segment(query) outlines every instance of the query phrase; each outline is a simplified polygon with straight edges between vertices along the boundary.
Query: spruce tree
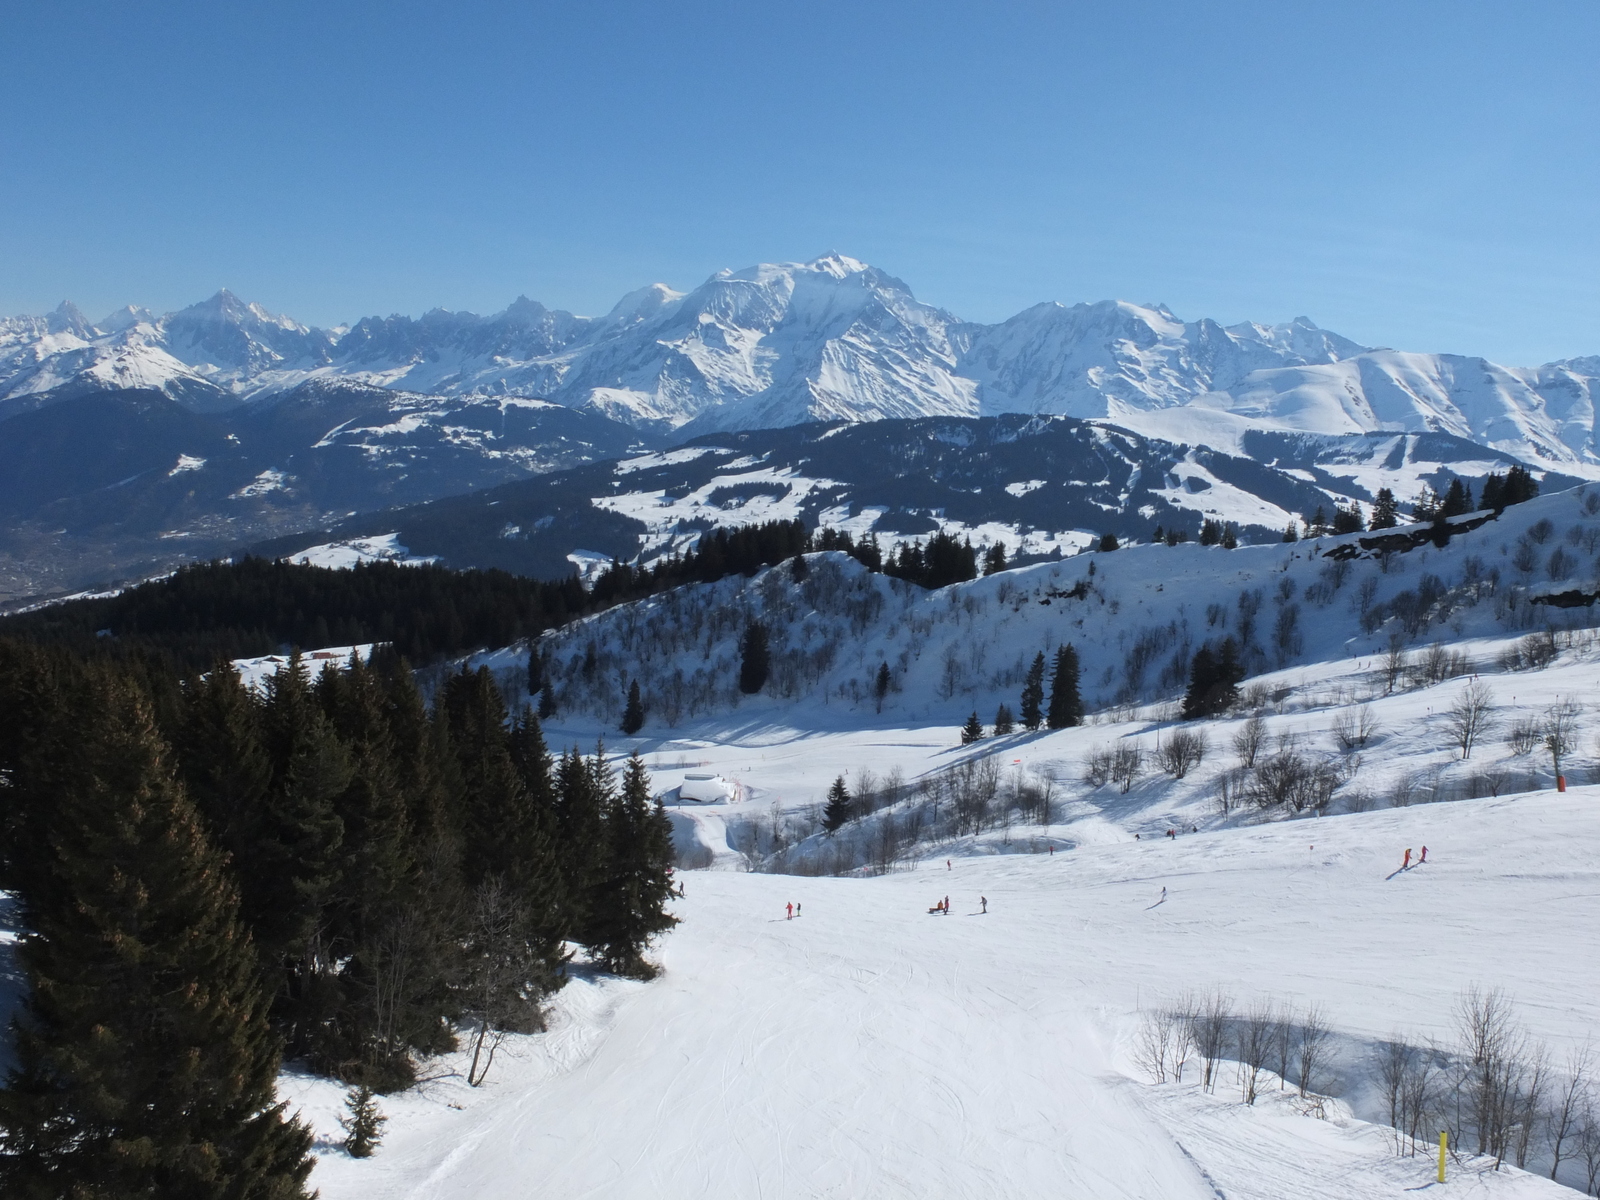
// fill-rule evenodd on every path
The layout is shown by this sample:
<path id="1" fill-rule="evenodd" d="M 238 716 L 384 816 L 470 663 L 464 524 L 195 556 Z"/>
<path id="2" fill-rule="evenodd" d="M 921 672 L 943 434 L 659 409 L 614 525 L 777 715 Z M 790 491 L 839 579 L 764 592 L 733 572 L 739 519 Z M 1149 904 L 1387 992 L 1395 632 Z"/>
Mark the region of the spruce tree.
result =
<path id="1" fill-rule="evenodd" d="M 986 552 L 984 558 L 983 574 L 986 576 L 995 574 L 1006 570 L 1008 563 L 1005 543 L 996 541 Z"/>
<path id="2" fill-rule="evenodd" d="M 1370 527 L 1373 531 L 1392 528 L 1397 525 L 1399 516 L 1399 507 L 1392 490 L 1386 487 L 1379 489 L 1374 500 Z"/>
<path id="3" fill-rule="evenodd" d="M 1110 533 L 1105 533 L 1100 537 L 1097 547 L 1098 552 L 1109 552 L 1118 550 L 1120 546 L 1119 542 L 1115 535 Z"/>
<path id="4" fill-rule="evenodd" d="M 530 643 L 527 665 L 527 693 L 530 697 L 538 695 L 544 686 L 544 673 L 537 638 Z"/>
<path id="5" fill-rule="evenodd" d="M 537 716 L 542 721 L 547 720 L 556 715 L 557 709 L 554 695 L 553 682 L 547 679 L 539 695 L 537 710 Z"/>
<path id="6" fill-rule="evenodd" d="M 7 1154 L 0 1156 L 0 1193 L 18 1200 L 67 1196 L 145 1197 L 180 1200 L 288 1200 L 305 1195 L 310 1136 L 274 1098 L 280 1048 L 268 1025 L 258 966 L 224 862 L 178 780 L 145 698 L 126 681 L 100 671 L 80 682 L 70 716 L 72 756 L 52 764 L 22 760 L 12 782 L 28 791 L 33 768 L 54 776 L 52 809 L 35 831 L 47 834 L 47 845 L 26 848 L 48 854 L 53 886 L 19 891 L 28 933 L 17 952 L 31 989 L 15 1028 L 15 1065 L 0 1098 L 0 1125 Z"/>
<path id="7" fill-rule="evenodd" d="M 994 736 L 1005 736 L 1014 733 L 1015 719 L 1011 709 L 1006 704 L 1002 703 L 998 706 L 994 722 Z"/>
<path id="8" fill-rule="evenodd" d="M 351 779 L 353 768 L 347 752 L 321 710 L 300 657 L 295 655 L 288 666 L 268 678 L 263 713 L 263 742 L 273 774 L 251 831 L 249 852 L 234 860 L 242 891 L 242 910 L 267 970 L 283 981 L 276 1002 L 276 1017 L 296 1054 L 308 1049 L 306 1037 L 323 1015 L 321 985 L 334 969 L 328 945 L 314 938 L 341 875 L 343 828 L 335 803 Z"/>
<path id="9" fill-rule="evenodd" d="M 634 679 L 630 686 L 620 728 L 624 735 L 631 736 L 639 732 L 644 723 L 645 715 L 641 699 L 638 681 Z"/>
<path id="10" fill-rule="evenodd" d="M 678 922 L 665 908 L 672 893 L 671 868 L 673 855 L 670 823 L 663 808 L 651 799 L 649 777 L 642 759 L 634 753 L 624 768 L 622 787 L 611 804 L 605 821 L 606 843 L 603 883 L 596 895 L 592 937 L 607 968 L 619 974 L 648 979 L 656 972 L 642 957 L 650 941 Z"/>
<path id="11" fill-rule="evenodd" d="M 1069 644 L 1064 643 L 1058 649 L 1055 661 L 1047 720 L 1049 729 L 1060 729 L 1081 724 L 1083 711 L 1079 688 L 1079 660 L 1075 649 Z"/>
<path id="12" fill-rule="evenodd" d="M 762 622 L 751 622 L 747 628 L 741 643 L 741 660 L 739 678 L 739 689 L 744 694 L 753 695 L 761 691 L 767 679 L 770 667 L 768 630 Z"/>
<path id="13" fill-rule="evenodd" d="M 1037 653 L 1026 675 L 1021 697 L 1020 716 L 1024 728 L 1031 732 L 1038 730 L 1043 722 L 1044 680 L 1046 665 L 1043 651 Z"/>
<path id="14" fill-rule="evenodd" d="M 381 1128 L 388 1120 L 381 1112 L 370 1087 L 364 1084 L 350 1090 L 346 1097 L 348 1116 L 340 1118 L 340 1125 L 347 1132 L 343 1145 L 352 1158 L 370 1158 L 381 1140 Z"/>
<path id="15" fill-rule="evenodd" d="M 1470 490 L 1459 477 L 1452 479 L 1439 506 L 1439 515 L 1445 518 L 1462 515 L 1472 510 L 1472 496 Z"/>
<path id="16" fill-rule="evenodd" d="M 803 552 L 795 555 L 791 562 L 791 579 L 796 584 L 800 584 L 805 581 L 809 573 L 808 563 Z"/>
<path id="17" fill-rule="evenodd" d="M 875 677 L 874 689 L 877 711 L 881 713 L 884 701 L 890 689 L 891 681 L 891 673 L 887 662 L 881 662 Z"/>
<path id="18" fill-rule="evenodd" d="M 1299 540 L 1299 534 L 1298 527 L 1295 521 L 1291 520 L 1286 527 L 1283 535 L 1281 539 L 1283 543 L 1293 543 Z"/>
<path id="19" fill-rule="evenodd" d="M 838 775 L 829 789 L 823 815 L 823 826 L 828 835 L 834 833 L 851 819 L 852 798 L 842 775 Z"/>
<path id="20" fill-rule="evenodd" d="M 605 847 L 605 814 L 610 802 L 610 775 L 600 751 L 595 762 L 588 761 L 574 749 L 563 754 L 556 771 L 558 845 L 560 849 L 560 869 L 568 938 L 590 946 L 596 945 L 593 923 L 596 895 L 603 882 Z"/>
<path id="21" fill-rule="evenodd" d="M 1243 669 L 1238 657 L 1238 647 L 1232 638 L 1226 638 L 1215 652 L 1209 643 L 1202 645 L 1193 657 L 1189 684 L 1182 705 L 1183 719 L 1193 719 L 1218 715 L 1233 705 L 1238 697 L 1237 684 L 1243 677 Z"/>
<path id="22" fill-rule="evenodd" d="M 961 730 L 961 744 L 966 745 L 972 744 L 984 738 L 984 727 L 975 709 Z"/>

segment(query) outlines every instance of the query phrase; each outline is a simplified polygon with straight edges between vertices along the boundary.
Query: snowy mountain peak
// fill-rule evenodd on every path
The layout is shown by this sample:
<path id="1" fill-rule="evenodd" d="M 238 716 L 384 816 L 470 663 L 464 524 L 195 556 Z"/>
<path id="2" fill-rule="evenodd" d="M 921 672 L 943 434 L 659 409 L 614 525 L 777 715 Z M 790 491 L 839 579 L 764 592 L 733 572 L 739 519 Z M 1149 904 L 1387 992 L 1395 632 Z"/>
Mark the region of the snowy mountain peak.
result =
<path id="1" fill-rule="evenodd" d="M 523 396 L 596 411 L 643 427 L 686 432 L 776 427 L 810 421 L 1033 413 L 1108 418 L 1154 435 L 1229 449 L 1250 428 L 1334 434 L 1379 430 L 1436 430 L 1470 438 L 1524 459 L 1600 473 L 1595 427 L 1600 368 L 1593 356 L 1522 370 L 1471 358 L 1370 349 L 1299 317 L 1277 324 L 1183 319 L 1162 303 L 1042 303 L 993 326 L 969 322 L 918 300 L 904 282 L 860 260 L 831 251 L 807 262 L 776 262 L 718 271 L 688 293 L 657 283 L 627 294 L 602 318 L 579 317 L 523 296 L 490 317 L 438 309 L 419 317 L 368 318 L 334 330 L 314 329 L 222 290 L 204 302 L 160 318 L 130 307 L 91 327 L 74 308 L 0 322 L 0 404 L 79 380 L 102 386 L 150 385 L 206 407 L 281 394 L 313 378 L 346 378 L 398 390 L 450 396 Z"/>

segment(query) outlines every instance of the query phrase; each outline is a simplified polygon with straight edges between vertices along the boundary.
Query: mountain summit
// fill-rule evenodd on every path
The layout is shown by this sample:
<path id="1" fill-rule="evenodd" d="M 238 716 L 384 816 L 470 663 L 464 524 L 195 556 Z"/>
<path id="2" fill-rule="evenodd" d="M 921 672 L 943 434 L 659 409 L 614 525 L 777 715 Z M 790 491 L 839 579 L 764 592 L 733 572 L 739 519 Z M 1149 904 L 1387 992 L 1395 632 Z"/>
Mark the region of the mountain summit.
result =
<path id="1" fill-rule="evenodd" d="M 1512 369 L 1480 358 L 1368 349 L 1300 317 L 1275 325 L 1183 321 L 1164 306 L 1112 301 L 1072 305 L 1041 303 L 993 326 L 970 322 L 917 300 L 905 282 L 858 260 L 834 252 L 808 262 L 773 263 L 718 272 L 686 294 L 658 283 L 631 293 L 601 318 L 577 316 L 523 297 L 493 316 L 434 309 L 420 317 L 369 317 L 336 331 L 308 327 L 225 292 L 161 318 L 130 307 L 93 326 L 67 303 L 48 316 L 0 320 L 0 415 L 35 407 L 41 394 L 63 388 L 156 387 L 195 409 L 215 411 L 244 402 L 265 403 L 312 379 L 346 379 L 408 392 L 456 397 L 534 397 L 597 412 L 661 435 L 768 428 L 813 421 L 1033 413 L 1109 419 L 1160 436 L 1232 449 L 1251 428 L 1329 434 L 1385 430 L 1450 433 L 1535 462 L 1600 474 L 1595 428 L 1596 358 Z"/>

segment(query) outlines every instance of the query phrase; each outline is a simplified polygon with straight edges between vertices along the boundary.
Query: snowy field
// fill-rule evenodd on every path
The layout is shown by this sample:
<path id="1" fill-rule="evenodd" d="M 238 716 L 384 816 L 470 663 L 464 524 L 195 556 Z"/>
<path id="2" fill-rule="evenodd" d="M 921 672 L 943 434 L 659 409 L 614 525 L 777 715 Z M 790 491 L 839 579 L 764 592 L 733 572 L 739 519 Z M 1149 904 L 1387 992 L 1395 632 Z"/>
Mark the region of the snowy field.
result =
<path id="1" fill-rule="evenodd" d="M 1396 1031 L 1449 1040 L 1453 1001 L 1465 985 L 1506 986 L 1533 1032 L 1560 1053 L 1589 1036 L 1598 1017 L 1600 790 L 1578 790 L 1416 807 L 1010 857 L 959 858 L 873 879 L 817 879 L 730 873 L 688 873 L 682 925 L 662 943 L 663 977 L 651 985 L 577 979 L 558 998 L 552 1032 L 520 1041 L 481 1090 L 450 1074 L 384 1103 L 392 1121 L 376 1158 L 356 1162 L 334 1148 L 337 1089 L 290 1076 L 286 1093 L 318 1125 L 324 1154 L 313 1180 L 328 1200 L 359 1197 L 965 1197 L 1400 1197 L 1427 1186 L 1434 1170 L 1428 1157 L 1397 1157 L 1387 1134 L 1334 1103 L 1320 1120 L 1273 1087 L 1247 1108 L 1227 1066 L 1215 1094 L 1147 1081 L 1130 1052 L 1139 1011 L 1187 989 L 1225 988 L 1241 1006 L 1259 998 L 1323 1006 L 1340 1039 L 1326 1092 L 1353 1092 L 1359 1116 L 1376 1116 L 1357 1086 L 1373 1042 Z M 1546 1180 L 1477 1162 L 1452 1165 L 1448 1193 L 1475 1196 L 1573 1195 Z M 1427 843 L 1429 863 L 1396 875 L 1402 850 Z M 952 916 L 925 911 L 948 893 Z"/>

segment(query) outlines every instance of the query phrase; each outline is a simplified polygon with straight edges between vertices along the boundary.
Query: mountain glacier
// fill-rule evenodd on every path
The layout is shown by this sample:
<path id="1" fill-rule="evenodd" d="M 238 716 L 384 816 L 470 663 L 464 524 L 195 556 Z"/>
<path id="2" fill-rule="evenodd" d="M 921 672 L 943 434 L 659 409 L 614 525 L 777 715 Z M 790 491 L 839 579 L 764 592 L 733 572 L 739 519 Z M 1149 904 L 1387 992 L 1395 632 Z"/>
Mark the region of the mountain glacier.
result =
<path id="1" fill-rule="evenodd" d="M 463 401 L 537 397 L 673 436 L 788 426 L 809 421 L 1035 413 L 1106 419 L 1147 434 L 1232 449 L 1250 429 L 1335 434 L 1389 430 L 1449 433 L 1561 471 L 1600 476 L 1595 420 L 1600 356 L 1514 369 L 1481 358 L 1366 348 L 1301 318 L 1277 326 L 1181 320 L 1164 306 L 1111 301 L 1079 305 L 1039 304 L 993 326 L 967 321 L 917 300 L 903 281 L 854 259 L 833 253 L 806 263 L 767 264 L 718 273 L 687 294 L 657 284 L 632 293 L 601 318 L 576 316 L 523 298 L 491 317 L 435 310 L 420 317 L 370 317 L 336 330 L 309 327 L 224 293 L 165 317 L 130 307 L 92 324 L 68 303 L 46 316 L 0 320 L 0 418 L 60 396 L 108 387 L 154 387 L 198 412 L 268 404 L 310 380 L 345 380 Z"/>

